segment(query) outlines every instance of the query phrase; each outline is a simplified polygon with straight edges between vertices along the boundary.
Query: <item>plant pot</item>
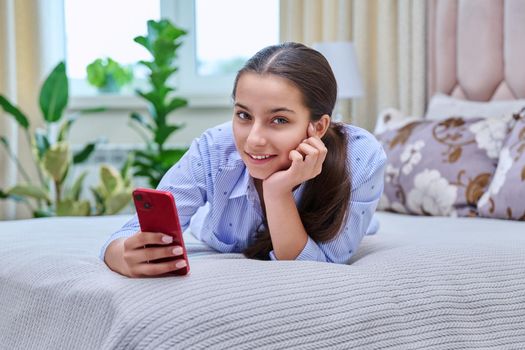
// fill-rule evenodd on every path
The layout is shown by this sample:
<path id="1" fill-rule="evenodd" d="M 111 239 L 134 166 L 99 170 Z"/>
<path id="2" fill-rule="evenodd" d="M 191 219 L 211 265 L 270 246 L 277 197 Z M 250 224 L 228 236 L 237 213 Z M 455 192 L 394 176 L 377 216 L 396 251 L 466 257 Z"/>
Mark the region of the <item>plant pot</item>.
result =
<path id="1" fill-rule="evenodd" d="M 106 78 L 106 84 L 98 89 L 99 92 L 102 93 L 117 93 L 120 91 L 120 87 L 116 82 L 114 78 L 111 75 Z"/>

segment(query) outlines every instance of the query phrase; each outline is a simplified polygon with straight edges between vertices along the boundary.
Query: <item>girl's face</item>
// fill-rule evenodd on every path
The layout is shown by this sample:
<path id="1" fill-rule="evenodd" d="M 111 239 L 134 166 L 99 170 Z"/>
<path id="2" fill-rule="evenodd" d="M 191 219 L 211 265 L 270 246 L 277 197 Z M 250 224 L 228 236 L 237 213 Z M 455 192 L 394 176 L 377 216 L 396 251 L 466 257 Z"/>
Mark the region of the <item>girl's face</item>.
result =
<path id="1" fill-rule="evenodd" d="M 287 80 L 271 74 L 263 75 L 248 72 L 242 74 L 237 83 L 233 120 L 233 129 L 236 146 L 252 178 L 264 180 L 277 171 L 288 169 L 292 163 L 289 157 L 290 151 L 296 148 L 307 136 L 307 129 L 310 122 L 310 112 L 303 103 L 301 91 Z"/>

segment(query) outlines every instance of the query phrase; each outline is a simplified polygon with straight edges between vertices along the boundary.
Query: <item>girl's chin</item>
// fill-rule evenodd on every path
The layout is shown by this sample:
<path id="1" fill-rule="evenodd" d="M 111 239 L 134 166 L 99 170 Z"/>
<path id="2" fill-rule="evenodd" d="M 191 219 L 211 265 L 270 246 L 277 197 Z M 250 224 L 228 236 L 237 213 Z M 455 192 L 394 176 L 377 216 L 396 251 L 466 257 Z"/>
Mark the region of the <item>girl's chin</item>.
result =
<path id="1" fill-rule="evenodd" d="M 283 171 L 289 168 L 291 164 L 285 167 L 281 167 L 276 169 L 275 168 L 269 169 L 262 169 L 259 167 L 255 167 L 247 166 L 248 170 L 249 173 L 252 178 L 261 180 L 265 180 L 275 173 L 279 171 Z"/>
<path id="2" fill-rule="evenodd" d="M 248 171 L 251 177 L 258 180 L 265 180 L 270 176 L 273 174 L 269 172 L 264 172 L 260 170 L 250 169 L 248 169 Z"/>

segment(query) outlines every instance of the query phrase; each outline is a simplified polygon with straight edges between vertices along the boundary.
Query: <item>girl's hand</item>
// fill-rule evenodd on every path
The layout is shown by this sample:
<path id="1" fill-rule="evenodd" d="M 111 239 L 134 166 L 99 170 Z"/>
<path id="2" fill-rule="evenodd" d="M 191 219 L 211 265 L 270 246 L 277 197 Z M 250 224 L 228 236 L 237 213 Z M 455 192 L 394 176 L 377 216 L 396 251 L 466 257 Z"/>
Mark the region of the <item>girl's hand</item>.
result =
<path id="1" fill-rule="evenodd" d="M 122 273 L 129 277 L 145 277 L 162 275 L 177 270 L 186 266 L 186 260 L 180 259 L 164 262 L 151 262 L 154 260 L 165 258 L 171 258 L 183 255 L 183 249 L 179 246 L 165 246 L 172 243 L 173 237 L 160 233 L 144 232 L 138 232 L 122 242 L 123 250 L 122 255 L 125 267 Z M 159 247 L 145 247 L 148 245 L 163 245 Z"/>
<path id="2" fill-rule="evenodd" d="M 276 172 L 263 181 L 263 185 L 265 196 L 268 192 L 276 194 L 291 192 L 293 188 L 302 183 L 319 175 L 322 170 L 322 166 L 327 154 L 327 149 L 321 139 L 315 133 L 314 125 L 310 124 L 307 130 L 308 138 L 302 141 L 295 150 L 290 151 L 289 158 L 292 162 L 291 166 L 286 170 Z"/>

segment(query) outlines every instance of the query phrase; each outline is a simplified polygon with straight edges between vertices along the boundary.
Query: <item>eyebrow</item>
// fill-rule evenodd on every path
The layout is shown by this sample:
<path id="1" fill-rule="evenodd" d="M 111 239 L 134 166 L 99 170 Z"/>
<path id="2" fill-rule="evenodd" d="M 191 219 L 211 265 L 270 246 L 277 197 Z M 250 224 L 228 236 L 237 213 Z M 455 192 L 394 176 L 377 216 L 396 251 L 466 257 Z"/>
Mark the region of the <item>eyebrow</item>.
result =
<path id="1" fill-rule="evenodd" d="M 287 112 L 295 114 L 295 111 L 292 110 L 285 107 L 276 107 L 278 108 L 274 108 L 268 111 L 268 113 Z M 235 103 L 235 106 L 245 109 L 250 112 L 251 112 L 249 108 L 239 103 Z"/>

